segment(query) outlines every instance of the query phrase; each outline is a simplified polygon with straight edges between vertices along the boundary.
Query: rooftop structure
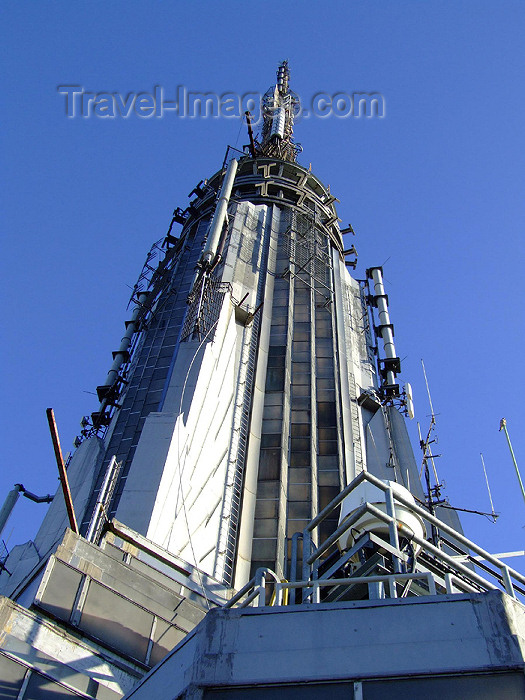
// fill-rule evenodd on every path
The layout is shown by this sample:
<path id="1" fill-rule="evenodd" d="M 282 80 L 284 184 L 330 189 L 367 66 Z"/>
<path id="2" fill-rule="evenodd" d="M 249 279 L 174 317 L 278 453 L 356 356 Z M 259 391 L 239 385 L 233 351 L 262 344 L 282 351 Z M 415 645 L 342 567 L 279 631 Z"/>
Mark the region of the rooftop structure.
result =
<path id="1" fill-rule="evenodd" d="M 188 208 L 176 207 L 168 232 L 152 246 L 131 298 L 133 310 L 104 382 L 96 389 L 101 406 L 84 420 L 67 471 L 72 508 L 66 509 L 62 490 L 55 496 L 35 540 L 12 550 L 0 574 L 1 605 L 0 668 L 13 698 L 41 697 L 44 692 L 94 698 L 133 697 L 294 697 L 300 684 L 301 696 L 375 698 L 388 686 L 392 699 L 410 690 L 431 697 L 524 697 L 525 617 L 519 597 L 525 593 L 525 578 L 464 538 L 456 512 L 437 502 L 429 475 L 423 488 L 404 420 L 413 414 L 410 385 L 398 381 L 401 370 L 381 267 L 370 267 L 358 280 L 356 247 L 346 248 L 337 213 L 335 195 L 295 159 L 301 149 L 292 139 L 297 98 L 290 89 L 288 64 L 281 63 L 276 82 L 264 96 L 262 131 L 255 137 L 248 117 L 250 143 L 241 151 L 228 148 L 220 171 L 195 185 Z"/>

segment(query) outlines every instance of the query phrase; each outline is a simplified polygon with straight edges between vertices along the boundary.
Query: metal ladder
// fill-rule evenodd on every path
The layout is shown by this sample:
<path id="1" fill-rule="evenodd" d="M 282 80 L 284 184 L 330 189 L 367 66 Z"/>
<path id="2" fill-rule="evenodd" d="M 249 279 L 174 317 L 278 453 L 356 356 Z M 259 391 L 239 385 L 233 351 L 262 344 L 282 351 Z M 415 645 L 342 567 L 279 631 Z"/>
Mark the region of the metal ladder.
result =
<path id="1" fill-rule="evenodd" d="M 214 576 L 228 585 L 232 585 L 237 536 L 240 514 L 245 462 L 250 423 L 250 418 L 258 345 L 260 321 L 260 313 L 256 313 L 250 326 L 246 326 L 241 354 L 232 423 L 232 437 L 228 459 L 216 562 Z M 265 239 L 261 244 L 260 267 L 256 298 L 256 304 L 259 305 L 263 299 L 266 280 L 268 245 L 270 235 L 266 221 Z"/>
<path id="2" fill-rule="evenodd" d="M 350 404 L 352 435 L 354 456 L 355 476 L 357 476 L 364 468 L 361 434 L 361 428 L 357 398 L 357 388 L 354 374 L 351 367 L 351 362 L 347 362 L 348 376 L 348 381 L 350 396 Z M 347 316 L 351 322 L 350 328 L 345 323 L 345 338 L 347 346 L 350 350 L 352 344 L 351 331 L 354 327 L 353 320 L 353 306 L 351 296 L 354 292 L 347 286 L 345 289 L 345 299 Z"/>
<path id="3" fill-rule="evenodd" d="M 122 465 L 122 461 L 118 463 L 113 455 L 108 465 L 103 483 L 100 490 L 98 500 L 89 525 L 86 535 L 87 540 L 96 544 L 98 543 L 104 523 L 108 518 L 111 503 Z"/>
<path id="4" fill-rule="evenodd" d="M 215 576 L 225 581 L 231 582 L 233 572 L 235 535 L 237 531 L 240 513 L 241 497 L 249 422 L 257 344 L 254 340 L 258 338 L 258 317 L 256 317 L 250 327 L 246 328 L 249 338 L 245 338 L 240 361 L 232 424 L 232 438 L 228 460 L 219 539 L 218 554 L 219 561 L 216 569 Z"/>
<path id="5" fill-rule="evenodd" d="M 353 445 L 355 469 L 355 477 L 364 469 L 362 449 L 361 438 L 359 413 L 359 409 L 357 404 L 356 387 L 355 379 L 353 373 L 348 372 L 349 388 L 351 395 L 350 402 Z"/>

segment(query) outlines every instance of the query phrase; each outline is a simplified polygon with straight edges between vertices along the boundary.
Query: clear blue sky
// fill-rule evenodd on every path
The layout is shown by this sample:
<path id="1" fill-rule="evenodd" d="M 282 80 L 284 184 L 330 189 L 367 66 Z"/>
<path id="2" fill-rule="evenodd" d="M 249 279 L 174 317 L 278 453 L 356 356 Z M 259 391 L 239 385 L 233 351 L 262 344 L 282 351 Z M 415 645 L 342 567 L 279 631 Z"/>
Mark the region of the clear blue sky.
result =
<path id="1" fill-rule="evenodd" d="M 186 207 L 188 192 L 221 165 L 226 145 L 247 143 L 238 120 L 181 118 L 172 113 L 160 118 L 68 119 L 58 85 L 82 85 L 88 92 L 151 93 L 156 84 L 164 87 L 169 98 L 180 84 L 194 91 L 263 92 L 274 80 L 276 66 L 284 57 L 290 60 L 292 87 L 305 101 L 317 92 L 380 92 L 386 100 L 385 118 L 307 119 L 296 125 L 296 136 L 305 149 L 301 157 L 340 200 L 339 216 L 357 230 L 358 276 L 369 266 L 384 264 L 398 353 L 404 359 L 401 379 L 413 383 L 417 418 L 426 430 L 429 411 L 419 359 L 424 358 L 437 417 L 439 472 L 451 503 L 466 508 L 490 510 L 479 454 L 484 453 L 499 520 L 495 526 L 477 515 L 463 518 L 466 534 L 493 552 L 524 549 L 525 508 L 499 422 L 505 415 L 524 478 L 523 390 L 524 300 L 524 59 L 525 3 L 516 1 L 390 2 L 167 2 L 27 2 L 3 2 L 2 155 L 3 280 L 2 359 L 2 461 L 0 501 L 17 480 L 38 494 L 56 490 L 57 476 L 45 415 L 46 406 L 54 407 L 64 450 L 70 449 L 81 417 L 96 409 L 95 387 L 103 381 L 124 327 L 128 299 L 151 243 L 165 235 L 174 206 Z M 45 508 L 21 499 L 6 531 L 10 545 L 32 538 Z M 508 561 L 524 571 L 524 558 Z"/>

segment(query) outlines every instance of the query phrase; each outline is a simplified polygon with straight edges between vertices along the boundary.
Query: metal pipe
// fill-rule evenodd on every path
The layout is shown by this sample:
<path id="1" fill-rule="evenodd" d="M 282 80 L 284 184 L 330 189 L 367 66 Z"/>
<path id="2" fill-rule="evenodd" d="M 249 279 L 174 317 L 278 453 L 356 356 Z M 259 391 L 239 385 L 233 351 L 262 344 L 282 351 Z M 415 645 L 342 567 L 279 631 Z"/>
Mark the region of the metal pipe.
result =
<path id="1" fill-rule="evenodd" d="M 237 602 L 255 585 L 255 576 L 243 586 L 223 607 L 228 608 L 232 607 Z"/>
<path id="2" fill-rule="evenodd" d="M 107 468 L 103 484 L 100 490 L 96 505 L 90 523 L 86 536 L 86 539 L 90 542 L 94 542 L 94 536 L 98 528 L 99 523 L 107 505 L 106 500 L 107 498 L 108 488 L 116 466 L 116 457 L 114 454 Z"/>
<path id="3" fill-rule="evenodd" d="M 259 589 L 255 588 L 239 606 L 241 608 L 247 607 L 255 598 L 259 596 Z"/>
<path id="4" fill-rule="evenodd" d="M 7 495 L 3 505 L 0 511 L 0 536 L 18 500 L 20 493 L 23 488 L 21 484 L 15 484 L 14 487 Z"/>
<path id="5" fill-rule="evenodd" d="M 386 358 L 391 359 L 396 357 L 396 353 L 393 334 L 383 282 L 382 273 L 380 268 L 372 268 L 371 274 L 374 284 L 374 291 L 377 305 L 378 313 L 381 329 L 381 336 L 383 340 L 384 350 Z M 391 385 L 395 384 L 395 375 L 393 371 L 387 370 L 387 384 Z"/>
<path id="6" fill-rule="evenodd" d="M 303 532 L 295 532 L 292 537 L 291 554 L 290 577 L 291 580 L 297 580 L 297 570 L 298 548 L 298 543 L 300 538 L 303 539 Z M 295 604 L 295 589 L 293 589 L 290 598 L 290 604 Z"/>
<path id="7" fill-rule="evenodd" d="M 335 507 L 345 499 L 347 495 L 359 485 L 363 480 L 371 481 L 368 477 L 368 472 L 362 471 L 352 481 L 309 523 L 305 529 L 305 531 L 311 531 L 316 527 L 327 517 L 332 513 Z M 385 491 L 388 487 L 382 482 L 380 482 L 382 486 L 382 490 Z"/>
<path id="8" fill-rule="evenodd" d="M 502 571 L 502 576 L 504 585 L 506 590 L 508 594 L 515 598 L 516 598 L 508 567 L 504 566 L 501 571 Z"/>
<path id="9" fill-rule="evenodd" d="M 28 499 L 36 503 L 51 503 L 54 497 L 50 494 L 43 496 L 38 496 L 27 490 L 21 484 L 21 491 L 23 496 Z"/>
<path id="10" fill-rule="evenodd" d="M 368 576 L 327 579 L 318 579 L 311 581 L 298 581 L 294 582 L 284 581 L 279 582 L 276 587 L 281 593 L 286 590 L 302 589 L 307 590 L 311 589 L 316 593 L 321 587 L 346 586 L 349 588 L 357 584 L 370 583 L 388 583 L 392 599 L 396 597 L 395 582 L 422 580 L 426 581 L 429 588 L 430 595 L 436 595 L 437 593 L 433 573 L 426 571 L 424 572 L 384 574 Z"/>
<path id="11" fill-rule="evenodd" d="M 303 541 L 302 564 L 302 576 L 303 580 L 309 580 L 311 577 L 311 564 L 314 560 L 313 558 L 311 563 L 310 558 L 312 551 L 312 535 L 311 531 L 307 527 L 303 532 Z"/>
<path id="12" fill-rule="evenodd" d="M 364 503 L 345 519 L 342 522 L 334 532 L 318 547 L 306 558 L 306 562 L 309 566 L 328 549 L 353 525 L 364 515 L 366 515 L 368 503 Z M 384 516 L 383 519 L 390 517 L 388 516 Z M 306 555 L 303 551 L 303 557 Z M 387 519 L 385 522 L 389 522 Z"/>
<path id="13" fill-rule="evenodd" d="M 59 472 L 59 476 L 62 487 L 65 503 L 71 530 L 79 535 L 79 531 L 74 511 L 74 508 L 64 463 L 62 455 L 58 433 L 54 413 L 52 408 L 48 408 L 46 411 L 57 464 Z"/>
<path id="14" fill-rule="evenodd" d="M 500 431 L 503 429 L 505 433 L 513 462 L 516 472 L 518 480 L 520 485 L 521 491 L 524 500 L 525 502 L 525 490 L 518 467 L 508 432 L 506 425 L 506 419 L 502 418 L 500 422 Z"/>
<path id="15" fill-rule="evenodd" d="M 134 309 L 130 321 L 127 322 L 126 332 L 122 339 L 118 350 L 116 351 L 113 363 L 109 371 L 105 381 L 105 386 L 112 386 L 118 377 L 118 371 L 126 359 L 129 348 L 131 344 L 132 338 L 137 328 L 137 323 L 138 317 L 148 296 L 147 292 L 139 293 L 137 306 Z"/>
<path id="16" fill-rule="evenodd" d="M 489 482 L 486 469 L 484 460 L 483 455 L 484 454 L 480 453 L 481 460 L 485 478 L 488 491 L 489 498 L 491 506 L 491 512 L 494 519 L 495 519 L 495 511 L 491 494 Z"/>
<path id="17" fill-rule="evenodd" d="M 203 251 L 201 259 L 202 263 L 207 266 L 211 265 L 217 251 L 217 247 L 224 222 L 229 201 L 238 166 L 238 161 L 233 157 L 229 163 L 221 189 L 220 194 L 210 226 L 205 250 Z"/>
<path id="18" fill-rule="evenodd" d="M 412 537 L 413 541 L 429 552 L 442 559 L 447 563 L 486 590 L 498 590 L 498 587 L 485 579 L 467 567 L 454 560 L 454 558 L 446 554 L 441 550 L 433 545 L 429 542 L 413 534 Z"/>
<path id="19" fill-rule="evenodd" d="M 395 505 L 394 502 L 393 490 L 390 486 L 385 492 L 385 496 L 386 508 L 388 515 L 392 517 L 392 521 L 389 522 L 389 529 L 390 543 L 395 550 L 399 550 L 398 523 L 396 517 Z M 397 556 L 393 555 L 394 572 L 399 573 L 401 570 L 400 562 Z"/>
<path id="20" fill-rule="evenodd" d="M 265 606 L 266 592 L 265 586 L 266 582 L 266 572 L 263 568 L 263 570 L 257 570 L 255 577 L 259 582 L 257 586 L 258 594 L 258 606 Z"/>

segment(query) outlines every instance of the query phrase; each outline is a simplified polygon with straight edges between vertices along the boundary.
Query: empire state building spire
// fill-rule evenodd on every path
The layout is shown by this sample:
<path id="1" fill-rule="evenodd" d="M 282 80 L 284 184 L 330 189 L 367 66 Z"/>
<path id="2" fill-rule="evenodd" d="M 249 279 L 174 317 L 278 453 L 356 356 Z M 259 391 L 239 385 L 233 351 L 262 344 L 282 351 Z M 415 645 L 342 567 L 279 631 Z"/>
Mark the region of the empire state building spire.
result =
<path id="1" fill-rule="evenodd" d="M 290 73 L 287 59 L 279 65 L 277 72 L 277 82 L 267 90 L 262 100 L 263 125 L 262 130 L 262 142 L 258 150 L 260 155 L 277 157 L 283 160 L 295 161 L 297 154 L 301 152 L 301 146 L 293 141 L 293 132 L 294 118 L 300 107 L 299 97 L 289 89 Z"/>
<path id="2" fill-rule="evenodd" d="M 525 609 L 516 597 L 525 594 L 525 577 L 464 537 L 456 511 L 433 497 L 440 488 L 428 479 L 425 494 L 404 419 L 413 414 L 411 387 L 398 379 L 401 369 L 381 266 L 371 267 L 356 277 L 355 247 L 346 248 L 336 208 L 337 197 L 309 170 L 295 160 L 300 147 L 291 138 L 300 99 L 290 90 L 287 61 L 278 67 L 276 84 L 263 96 L 262 137 L 243 153 L 228 147 L 222 168 L 195 186 L 187 208 L 176 207 L 167 236 L 153 244 L 133 292 L 134 308 L 103 384 L 96 388 L 101 407 L 85 419 L 66 470 L 79 532 L 72 531 L 61 490 L 56 494 L 35 539 L 13 548 L 0 564 L 0 700 L 75 697 L 97 700 L 214 700 L 428 698 L 525 698 Z M 22 488 L 17 487 L 2 510 L 7 511 Z"/>

